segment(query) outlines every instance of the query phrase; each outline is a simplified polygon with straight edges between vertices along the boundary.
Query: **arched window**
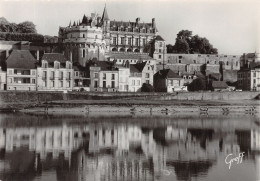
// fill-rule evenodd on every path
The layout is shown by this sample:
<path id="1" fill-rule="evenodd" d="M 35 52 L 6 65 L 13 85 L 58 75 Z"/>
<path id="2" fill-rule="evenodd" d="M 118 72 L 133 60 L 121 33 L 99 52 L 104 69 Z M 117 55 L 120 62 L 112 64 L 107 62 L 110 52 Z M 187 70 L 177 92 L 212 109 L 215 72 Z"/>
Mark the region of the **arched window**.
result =
<path id="1" fill-rule="evenodd" d="M 116 48 L 112 48 L 112 52 L 113 50 L 114 52 L 118 50 Z"/>

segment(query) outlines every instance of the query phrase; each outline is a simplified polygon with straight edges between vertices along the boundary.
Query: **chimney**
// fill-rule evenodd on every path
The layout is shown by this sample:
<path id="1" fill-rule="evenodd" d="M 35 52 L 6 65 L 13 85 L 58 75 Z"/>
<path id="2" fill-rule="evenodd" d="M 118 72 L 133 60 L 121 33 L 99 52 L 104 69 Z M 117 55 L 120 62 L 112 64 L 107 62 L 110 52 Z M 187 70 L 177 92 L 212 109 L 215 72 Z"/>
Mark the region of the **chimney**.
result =
<path id="1" fill-rule="evenodd" d="M 136 17 L 136 24 L 139 24 L 140 20 L 139 16 L 137 19 Z"/>
<path id="2" fill-rule="evenodd" d="M 152 18 L 152 27 L 154 27 L 155 23 L 155 18 Z"/>

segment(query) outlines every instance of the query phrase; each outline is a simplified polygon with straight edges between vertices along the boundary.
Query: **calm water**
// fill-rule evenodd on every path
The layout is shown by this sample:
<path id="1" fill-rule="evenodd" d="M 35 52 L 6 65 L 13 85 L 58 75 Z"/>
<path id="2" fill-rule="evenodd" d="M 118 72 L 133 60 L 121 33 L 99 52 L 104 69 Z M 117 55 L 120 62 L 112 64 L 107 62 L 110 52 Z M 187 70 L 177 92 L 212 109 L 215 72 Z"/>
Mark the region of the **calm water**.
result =
<path id="1" fill-rule="evenodd" d="M 156 116 L 142 115 L 100 116 L 78 115 L 33 115 L 18 113 L 10 114 L 0 114 L 0 180 L 13 180 L 72 181 L 90 180 L 96 181 L 107 180 L 111 181 L 122 180 L 142 180 L 179 181 L 183 180 L 188 181 L 194 180 L 211 181 L 260 181 L 260 133 L 259 118 L 255 115 L 217 115 L 213 116 L 207 115 L 172 115 Z M 229 154 L 228 161 L 244 151 L 242 163 L 233 162 L 230 169 L 224 160 Z"/>

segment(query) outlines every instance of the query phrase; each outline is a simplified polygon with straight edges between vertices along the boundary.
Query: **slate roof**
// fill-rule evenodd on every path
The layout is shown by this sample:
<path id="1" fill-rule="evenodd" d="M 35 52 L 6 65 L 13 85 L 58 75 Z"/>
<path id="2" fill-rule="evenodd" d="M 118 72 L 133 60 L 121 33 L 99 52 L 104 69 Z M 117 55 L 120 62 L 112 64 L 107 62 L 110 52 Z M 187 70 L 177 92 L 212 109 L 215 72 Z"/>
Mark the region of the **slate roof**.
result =
<path id="1" fill-rule="evenodd" d="M 6 61 L 7 65 L 7 68 L 12 68 L 31 69 L 35 69 L 36 67 L 36 60 L 28 50 L 13 50 L 9 57 L 8 57 Z"/>
<path id="2" fill-rule="evenodd" d="M 103 12 L 102 19 L 100 20 L 104 21 L 105 20 L 109 20 L 108 14 L 106 9 L 106 5 Z"/>
<path id="3" fill-rule="evenodd" d="M 133 73 L 140 73 L 143 72 L 139 70 L 136 66 L 136 64 L 130 64 L 130 72 Z"/>
<path id="4" fill-rule="evenodd" d="M 228 88 L 228 84 L 227 86 L 226 82 L 222 81 L 212 81 L 212 87 L 215 88 L 224 88 L 222 89 Z"/>
<path id="5" fill-rule="evenodd" d="M 170 78 L 182 79 L 181 78 L 183 77 L 179 76 L 176 72 L 175 74 L 171 69 L 163 69 L 165 70 L 161 70 L 156 73 L 155 76 L 157 76 L 163 79 Z"/>
<path id="6" fill-rule="evenodd" d="M 113 62 L 105 61 L 94 61 L 92 66 L 95 66 L 100 67 L 102 71 L 108 71 L 117 70 L 117 68 L 114 68 L 114 63 Z"/>
<path id="7" fill-rule="evenodd" d="M 42 58 L 42 60 L 45 60 L 49 62 L 50 63 L 55 61 L 64 62 L 68 61 L 68 60 L 65 56 L 65 55 L 58 53 L 45 53 Z"/>
<path id="8" fill-rule="evenodd" d="M 114 52 L 107 54 L 107 56 L 108 56 L 112 59 L 130 59 L 139 60 L 137 59 L 144 60 L 152 60 L 154 59 L 147 54 L 143 53 L 112 53 Z"/>
<path id="9" fill-rule="evenodd" d="M 159 35 L 158 34 L 155 38 L 155 40 L 162 41 L 166 41 Z"/>

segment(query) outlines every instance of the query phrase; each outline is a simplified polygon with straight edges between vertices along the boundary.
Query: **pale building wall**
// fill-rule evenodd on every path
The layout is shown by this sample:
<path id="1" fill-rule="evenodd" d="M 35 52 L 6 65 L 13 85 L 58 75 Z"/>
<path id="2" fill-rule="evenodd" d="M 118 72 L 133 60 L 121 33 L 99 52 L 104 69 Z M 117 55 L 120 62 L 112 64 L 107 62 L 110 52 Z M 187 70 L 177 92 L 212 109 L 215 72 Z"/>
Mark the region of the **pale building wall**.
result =
<path id="1" fill-rule="evenodd" d="M 141 91 L 142 83 L 141 85 L 142 79 L 141 77 L 131 77 L 130 75 L 128 84 L 129 86 L 129 91 L 132 92 L 139 92 Z"/>
<path id="2" fill-rule="evenodd" d="M 29 69 L 31 70 L 25 69 L 19 69 L 7 68 L 7 90 L 26 90 L 35 91 L 36 89 L 36 69 Z M 28 71 L 31 72 L 27 75 L 22 75 L 21 71 Z M 28 81 L 28 83 L 23 83 L 23 79 L 27 79 Z M 17 71 L 17 73 L 14 72 Z"/>
<path id="3" fill-rule="evenodd" d="M 74 71 L 70 62 L 67 62 L 67 64 L 70 64 L 70 68 L 68 65 L 66 68 L 58 68 L 60 69 L 54 68 L 49 68 L 37 67 L 37 90 L 40 91 L 65 91 L 72 90 L 74 81 L 73 80 L 74 75 Z M 54 72 L 54 77 L 53 75 Z"/>
<path id="4" fill-rule="evenodd" d="M 6 71 L 2 71 L 0 66 L 0 90 L 4 90 L 4 89 L 6 85 L 6 74 L 7 72 Z"/>
<path id="5" fill-rule="evenodd" d="M 122 67 L 118 68 L 119 84 L 118 82 L 119 86 L 119 91 L 122 92 L 128 92 L 129 90 L 129 83 L 130 69 L 128 68 L 120 68 Z"/>

